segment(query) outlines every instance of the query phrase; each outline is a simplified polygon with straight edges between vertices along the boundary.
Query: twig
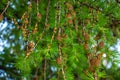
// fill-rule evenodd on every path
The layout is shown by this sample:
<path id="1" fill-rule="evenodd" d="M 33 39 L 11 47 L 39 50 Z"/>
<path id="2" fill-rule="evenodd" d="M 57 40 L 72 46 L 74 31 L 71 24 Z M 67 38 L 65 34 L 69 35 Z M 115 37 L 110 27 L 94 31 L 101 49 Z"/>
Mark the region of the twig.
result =
<path id="1" fill-rule="evenodd" d="M 100 12 L 104 14 L 106 15 L 104 16 L 108 16 L 114 19 L 115 19 L 117 18 L 113 16 L 112 13 L 105 13 L 105 11 L 103 11 L 103 9 L 97 6 L 98 7 L 94 7 L 90 4 L 84 3 L 86 2 L 81 2 L 81 4 L 80 2 L 81 6 L 85 6 L 92 9 Z"/>
<path id="2" fill-rule="evenodd" d="M 37 11 L 38 13 L 39 9 L 38 7 L 39 7 L 38 3 L 39 5 L 39 1 L 37 0 Z"/>
<path id="3" fill-rule="evenodd" d="M 47 64 L 47 60 L 45 58 L 44 63 L 44 80 L 46 80 L 46 70 Z"/>
<path id="4" fill-rule="evenodd" d="M 32 13 L 29 13 L 30 16 L 29 21 L 29 26 L 31 26 L 31 25 Z M 29 7 L 33 8 L 32 7 L 32 0 L 29 5 Z"/>
<path id="5" fill-rule="evenodd" d="M 37 76 L 38 72 L 39 66 L 38 66 L 35 73 L 35 76 Z"/>
<path id="6" fill-rule="evenodd" d="M 44 29 L 42 33 L 41 32 L 42 36 L 40 36 L 39 40 L 37 42 L 34 47 L 34 49 L 35 49 L 40 41 L 41 39 L 42 41 L 42 37 L 44 33 Z"/>
<path id="7" fill-rule="evenodd" d="M 60 60 L 63 60 L 62 56 L 62 52 L 61 45 L 60 43 L 58 46 L 60 58 Z M 66 80 L 65 71 L 64 73 L 63 64 L 62 67 L 62 73 L 64 80 Z M 61 35 L 61 28 L 59 28 L 58 36 L 59 35 Z"/>
<path id="8" fill-rule="evenodd" d="M 48 22 L 49 12 L 50 4 L 50 0 L 48 2 L 48 4 L 46 14 L 46 18 L 45 25 L 46 27 L 46 25 Z M 47 61 L 45 57 L 44 64 L 44 80 L 48 79 L 46 77 L 46 73 Z M 45 30 L 45 26 L 44 29 Z"/>
<path id="9" fill-rule="evenodd" d="M 94 7 L 89 4 L 85 3 L 86 2 L 81 2 L 81 6 L 85 5 L 86 6 L 89 8 L 94 9 L 94 10 L 102 12 L 102 9 L 99 7 Z"/>
<path id="10" fill-rule="evenodd" d="M 59 52 L 60 58 L 62 61 L 62 51 L 60 43 L 59 45 Z M 64 73 L 63 64 L 62 67 L 62 73 L 64 80 L 66 80 L 65 71 Z"/>
<path id="11" fill-rule="evenodd" d="M 94 74 L 94 80 L 98 80 L 98 77 L 96 71 Z"/>
<path id="12" fill-rule="evenodd" d="M 5 8 L 1 14 L 2 15 L 5 13 L 8 8 L 10 4 L 10 0 L 9 0 L 6 7 Z"/>
<path id="13" fill-rule="evenodd" d="M 61 35 L 61 31 L 62 33 L 60 24 L 61 16 L 61 6 L 59 2 L 59 10 L 58 17 L 58 21 L 59 25 L 58 23 L 59 26 L 58 35 L 62 36 Z M 62 57 L 62 52 L 61 45 L 60 42 L 58 46 L 59 50 L 60 59 L 63 60 Z M 66 80 L 65 71 L 64 73 L 63 64 L 62 67 L 62 73 L 64 80 Z"/>
<path id="14" fill-rule="evenodd" d="M 48 5 L 46 12 L 46 18 L 45 25 L 48 23 L 48 17 L 50 5 L 50 0 L 49 0 Z M 38 44 L 42 38 L 44 33 L 45 33 L 45 26 L 44 28 L 41 34 L 43 35 L 39 38 L 39 39 L 34 48 L 36 48 Z M 38 4 L 37 5 L 38 7 Z M 38 11 L 38 8 L 37 9 Z"/>
<path id="15" fill-rule="evenodd" d="M 50 5 L 50 0 L 48 2 L 47 12 L 46 10 L 47 14 L 46 12 L 46 17 L 45 24 L 49 23 L 48 22 L 49 11 Z"/>

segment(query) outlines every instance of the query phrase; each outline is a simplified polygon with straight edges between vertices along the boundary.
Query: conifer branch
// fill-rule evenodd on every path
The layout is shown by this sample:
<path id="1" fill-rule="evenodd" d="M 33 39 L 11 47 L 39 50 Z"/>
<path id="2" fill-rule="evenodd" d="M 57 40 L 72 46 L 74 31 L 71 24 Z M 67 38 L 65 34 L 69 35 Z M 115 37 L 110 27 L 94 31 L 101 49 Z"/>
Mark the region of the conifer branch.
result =
<path id="1" fill-rule="evenodd" d="M 39 0 L 37 0 L 37 13 L 39 10 Z"/>
<path id="2" fill-rule="evenodd" d="M 102 9 L 98 7 L 94 7 L 89 4 L 85 3 L 86 2 L 81 2 L 81 6 L 82 5 L 88 6 L 87 7 L 95 10 L 98 11 L 102 12 Z"/>
<path id="3" fill-rule="evenodd" d="M 98 77 L 96 72 L 95 70 L 94 76 L 94 80 L 98 80 Z"/>
<path id="4" fill-rule="evenodd" d="M 58 17 L 58 21 L 59 25 L 58 23 L 59 26 L 58 35 L 61 36 L 61 32 L 62 33 L 60 24 L 61 18 L 61 5 L 59 1 L 59 10 Z M 59 42 L 58 47 L 60 58 L 60 60 L 63 60 L 62 55 L 62 48 L 61 50 L 62 47 L 60 43 Z M 66 80 L 65 72 L 63 68 L 63 63 L 62 66 L 62 73 L 64 80 Z"/>
<path id="5" fill-rule="evenodd" d="M 46 17 L 45 24 L 47 24 L 48 23 L 49 13 L 50 4 L 50 0 L 48 2 L 48 4 L 46 13 Z"/>
<path id="6" fill-rule="evenodd" d="M 46 80 L 46 70 L 47 64 L 47 60 L 45 58 L 44 63 L 44 80 Z"/>
<path id="7" fill-rule="evenodd" d="M 36 69 L 35 76 L 37 76 L 39 68 L 39 65 Z"/>
<path id="8" fill-rule="evenodd" d="M 29 13 L 30 17 L 29 18 L 29 26 L 31 26 L 31 25 L 32 13 Z M 32 0 L 29 5 L 30 8 L 32 8 Z"/>
<path id="9" fill-rule="evenodd" d="M 49 12 L 50 4 L 50 0 L 48 2 L 46 14 L 46 17 L 45 26 L 48 24 Z M 47 61 L 45 57 L 44 64 L 44 80 L 48 79 L 46 77 L 46 73 Z M 45 27 L 44 26 L 44 30 L 42 31 L 45 31 Z M 43 32 L 43 33 L 44 33 L 45 32 Z"/>
<path id="10" fill-rule="evenodd" d="M 61 50 L 62 47 L 60 43 L 58 46 L 59 50 L 60 60 L 64 61 L 63 60 L 62 53 L 62 48 Z M 63 63 L 62 66 L 62 73 L 64 80 L 66 80 L 65 72 L 63 68 Z M 59 30 L 60 30 L 60 29 L 59 28 Z"/>
<path id="11" fill-rule="evenodd" d="M 105 14 L 105 16 L 109 16 L 110 18 L 117 19 L 110 13 L 105 13 L 102 8 L 98 7 L 99 6 L 95 7 L 93 6 L 84 2 L 79 3 L 81 4 L 82 7 L 83 5 L 89 8 L 100 12 Z"/>
<path id="12" fill-rule="evenodd" d="M 49 12 L 50 4 L 50 0 L 48 2 L 47 11 L 46 9 L 46 14 L 45 25 L 46 27 L 47 22 L 48 24 Z M 34 48 L 36 48 L 38 44 L 41 40 L 45 32 L 45 26 L 44 28 L 41 34 L 42 34 L 36 44 Z M 37 3 L 37 5 L 38 5 L 38 4 Z M 38 11 L 38 8 L 37 9 Z"/>
<path id="13" fill-rule="evenodd" d="M 5 13 L 8 8 L 10 4 L 10 0 L 7 2 L 7 4 L 5 8 L 1 14 L 2 15 Z"/>

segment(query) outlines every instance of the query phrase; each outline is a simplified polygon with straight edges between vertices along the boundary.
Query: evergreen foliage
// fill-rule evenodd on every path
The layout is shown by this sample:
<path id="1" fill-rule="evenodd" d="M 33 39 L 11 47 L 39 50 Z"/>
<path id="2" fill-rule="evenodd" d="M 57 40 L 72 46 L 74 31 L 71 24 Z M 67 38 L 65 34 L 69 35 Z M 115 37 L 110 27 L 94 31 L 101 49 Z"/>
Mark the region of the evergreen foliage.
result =
<path id="1" fill-rule="evenodd" d="M 120 37 L 120 5 L 119 0 L 62 0 L 1 0 L 0 10 L 1 14 L 0 15 L 0 19 L 1 23 L 8 22 L 8 27 L 13 26 L 12 31 L 8 31 L 9 33 L 6 38 L 4 37 L 2 38 L 6 39 L 13 34 L 15 35 L 14 42 L 8 39 L 8 43 L 11 44 L 9 48 L 5 48 L 4 54 L 0 54 L 6 60 L 3 60 L 2 63 L 5 61 L 4 66 L 0 64 L 0 67 L 6 67 L 7 64 L 12 63 L 14 67 L 12 67 L 19 75 L 15 74 L 12 78 L 16 80 L 22 79 L 33 80 L 107 80 L 105 79 L 112 80 L 120 80 L 119 73 L 113 72 L 119 70 L 118 65 L 119 61 L 118 59 L 118 55 L 116 51 L 110 49 L 116 42 Z M 109 65 L 109 61 L 112 65 L 111 70 L 107 69 L 106 66 Z M 106 65 L 103 64 L 103 61 L 107 61 Z M 11 49 L 14 51 L 10 53 Z M 106 57 L 102 56 L 106 54 Z M 14 46 L 12 46 L 12 42 Z"/>

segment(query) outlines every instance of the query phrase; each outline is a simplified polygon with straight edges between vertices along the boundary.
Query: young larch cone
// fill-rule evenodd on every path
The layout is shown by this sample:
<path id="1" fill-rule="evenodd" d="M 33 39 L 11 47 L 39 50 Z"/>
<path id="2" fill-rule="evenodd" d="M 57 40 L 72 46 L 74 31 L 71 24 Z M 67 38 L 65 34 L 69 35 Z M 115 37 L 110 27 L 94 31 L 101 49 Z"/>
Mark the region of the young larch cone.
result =
<path id="1" fill-rule="evenodd" d="M 85 50 L 88 50 L 89 49 L 88 44 L 85 44 L 83 45 Z"/>
<path id="2" fill-rule="evenodd" d="M 55 38 L 59 41 L 61 41 L 62 37 L 59 35 Z"/>
<path id="3" fill-rule="evenodd" d="M 99 59 L 96 57 L 92 59 L 91 58 L 89 68 L 91 72 L 95 72 L 95 70 L 99 67 L 100 63 L 100 59 Z"/>
<path id="4" fill-rule="evenodd" d="M 57 64 L 61 64 L 62 62 L 61 58 L 59 56 L 58 58 L 57 56 L 56 61 Z"/>
<path id="5" fill-rule="evenodd" d="M 83 36 L 85 41 L 89 40 L 89 34 L 87 33 L 83 33 Z"/>

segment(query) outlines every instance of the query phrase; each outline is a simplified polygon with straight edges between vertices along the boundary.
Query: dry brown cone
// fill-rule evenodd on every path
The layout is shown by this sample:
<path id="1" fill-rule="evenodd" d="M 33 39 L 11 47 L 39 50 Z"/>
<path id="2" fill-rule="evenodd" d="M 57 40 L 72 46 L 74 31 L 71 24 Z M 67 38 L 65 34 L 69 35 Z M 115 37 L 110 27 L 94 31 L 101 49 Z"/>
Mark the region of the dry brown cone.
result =
<path id="1" fill-rule="evenodd" d="M 33 50 L 34 48 L 34 42 L 29 42 L 27 46 L 26 47 L 27 51 L 26 49 L 26 59 L 28 57 Z"/>
<path id="2" fill-rule="evenodd" d="M 25 37 L 29 34 L 28 30 L 23 30 L 23 36 Z"/>
<path id="3" fill-rule="evenodd" d="M 28 45 L 28 49 L 31 53 L 33 51 L 34 47 L 34 42 L 30 42 Z"/>
<path id="4" fill-rule="evenodd" d="M 2 15 L 0 15 L 0 22 L 3 20 L 4 16 Z"/>

